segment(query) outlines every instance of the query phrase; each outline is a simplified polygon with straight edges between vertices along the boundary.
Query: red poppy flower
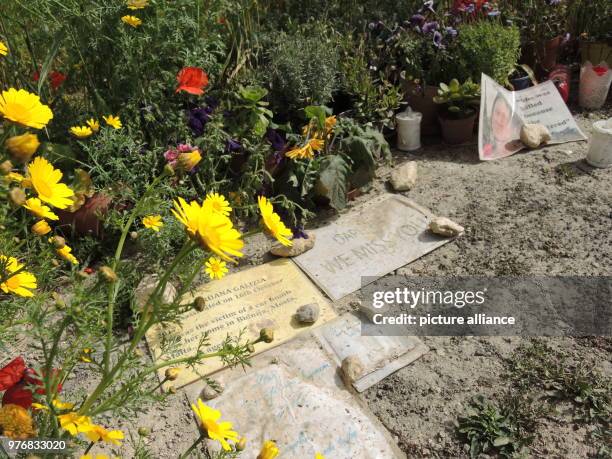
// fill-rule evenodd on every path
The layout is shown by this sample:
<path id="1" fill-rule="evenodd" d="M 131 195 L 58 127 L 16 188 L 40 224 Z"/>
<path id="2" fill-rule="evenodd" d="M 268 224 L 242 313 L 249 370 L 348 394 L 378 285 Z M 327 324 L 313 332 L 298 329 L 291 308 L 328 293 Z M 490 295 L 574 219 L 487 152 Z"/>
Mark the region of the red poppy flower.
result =
<path id="1" fill-rule="evenodd" d="M 92 274 L 94 273 L 94 269 L 90 267 L 86 267 L 84 270 L 85 273 L 88 274 Z"/>
<path id="2" fill-rule="evenodd" d="M 16 384 L 22 379 L 26 369 L 25 363 L 22 357 L 17 357 L 3 368 L 0 371 L 0 391 L 5 391 L 12 387 Z"/>
<path id="3" fill-rule="evenodd" d="M 0 391 L 5 391 L 2 400 L 2 405 L 13 404 L 18 405 L 26 409 L 31 407 L 33 400 L 33 394 L 29 387 L 33 385 L 42 387 L 36 390 L 37 394 L 44 395 L 43 381 L 38 376 L 36 372 L 30 368 L 26 368 L 25 363 L 22 357 L 18 357 L 0 370 Z M 61 391 L 62 385 L 58 383 L 57 392 Z M 57 375 L 57 370 L 53 370 L 53 375 Z"/>
<path id="4" fill-rule="evenodd" d="M 203 90 L 208 84 L 208 76 L 205 71 L 197 67 L 185 67 L 177 74 L 178 87 L 176 88 L 176 92 L 183 91 L 196 95 L 201 95 L 205 92 Z"/>
<path id="5" fill-rule="evenodd" d="M 593 67 L 593 69 L 597 74 L 600 77 L 606 74 L 608 70 L 609 69 L 605 67 L 600 65 L 600 66 Z"/>
<path id="6" fill-rule="evenodd" d="M 49 72 L 49 79 L 52 89 L 57 90 L 63 83 L 67 77 L 66 75 L 60 72 L 54 71 Z M 38 82 L 40 78 L 40 73 L 36 70 L 32 76 L 33 81 Z"/>

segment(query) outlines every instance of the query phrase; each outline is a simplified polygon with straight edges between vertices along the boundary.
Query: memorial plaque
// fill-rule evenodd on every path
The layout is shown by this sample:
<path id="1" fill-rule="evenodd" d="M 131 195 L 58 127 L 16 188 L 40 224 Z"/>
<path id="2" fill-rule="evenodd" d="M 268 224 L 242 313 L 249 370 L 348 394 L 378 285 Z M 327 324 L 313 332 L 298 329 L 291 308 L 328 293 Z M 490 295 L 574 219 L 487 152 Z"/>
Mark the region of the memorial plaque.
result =
<path id="1" fill-rule="evenodd" d="M 205 348 L 206 352 L 214 352 L 218 350 L 227 336 L 237 336 L 244 331 L 243 338 L 251 340 L 257 338 L 262 328 L 273 328 L 275 340 L 271 343 L 258 343 L 255 347 L 257 353 L 278 345 L 293 337 L 300 332 L 313 327 L 300 324 L 294 318 L 295 311 L 302 305 L 316 303 L 320 308 L 320 317 L 314 326 L 320 325 L 336 317 L 334 310 L 317 288 L 299 269 L 290 259 L 280 259 L 269 263 L 229 275 L 222 279 L 206 283 L 184 299 L 184 303 L 189 303 L 199 296 L 205 298 L 206 306 L 202 312 L 191 310 L 183 315 L 180 326 L 166 328 L 156 327 L 147 334 L 147 340 L 154 358 L 159 362 L 193 355 L 203 335 L 208 332 L 208 342 Z M 178 387 L 183 386 L 223 368 L 223 364 L 220 358 L 205 359 L 196 369 L 185 368 L 173 384 Z M 172 333 L 180 339 L 179 348 L 174 352 L 161 356 L 160 343 Z M 160 376 L 162 379 L 164 370 L 160 370 Z"/>
<path id="2" fill-rule="evenodd" d="M 452 240 L 432 234 L 427 228 L 433 216 L 429 211 L 400 195 L 387 194 L 372 203 L 343 215 L 331 224 L 314 230 L 317 240 L 316 247 L 293 259 L 332 299 L 337 300 L 361 288 L 362 277 L 369 276 L 375 279 L 409 263 Z"/>

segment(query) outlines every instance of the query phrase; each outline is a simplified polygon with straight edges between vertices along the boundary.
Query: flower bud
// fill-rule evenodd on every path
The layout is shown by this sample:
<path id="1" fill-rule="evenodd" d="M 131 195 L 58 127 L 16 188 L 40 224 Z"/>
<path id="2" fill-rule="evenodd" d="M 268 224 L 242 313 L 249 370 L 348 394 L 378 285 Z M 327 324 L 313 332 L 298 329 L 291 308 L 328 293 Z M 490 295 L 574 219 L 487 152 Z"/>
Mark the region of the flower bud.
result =
<path id="1" fill-rule="evenodd" d="M 107 282 L 112 283 L 116 282 L 118 279 L 118 277 L 114 270 L 108 266 L 102 266 L 99 270 L 99 271 L 102 276 Z"/>
<path id="2" fill-rule="evenodd" d="M 12 188 L 9 192 L 9 196 L 13 204 L 20 207 L 21 206 L 25 204 L 26 200 L 26 195 L 24 191 L 20 188 Z"/>
<path id="3" fill-rule="evenodd" d="M 136 240 L 138 237 L 138 232 L 134 231 L 130 232 L 130 237 L 132 240 Z"/>
<path id="4" fill-rule="evenodd" d="M 246 346 L 247 351 L 252 354 L 253 353 L 255 352 L 255 348 L 253 344 L 252 343 L 248 343 Z"/>
<path id="5" fill-rule="evenodd" d="M 167 385 L 166 391 L 170 394 L 176 394 L 176 389 L 173 385 L 169 385 L 168 387 Z"/>
<path id="6" fill-rule="evenodd" d="M 246 448 L 247 441 L 246 437 L 241 437 L 235 446 L 237 451 L 244 451 Z"/>
<path id="7" fill-rule="evenodd" d="M 54 267 L 59 267 L 60 265 L 59 261 L 55 259 L 53 259 L 52 258 L 51 263 Z"/>
<path id="8" fill-rule="evenodd" d="M 175 175 L 175 173 L 174 169 L 170 164 L 166 164 L 163 170 L 163 171 L 166 176 L 170 176 L 170 177 Z"/>
<path id="9" fill-rule="evenodd" d="M 5 143 L 6 147 L 10 153 L 12 158 L 16 160 L 16 161 L 25 162 L 29 161 L 40 145 L 37 135 L 29 133 L 24 133 L 26 134 L 10 137 Z"/>
<path id="10" fill-rule="evenodd" d="M 53 244 L 56 249 L 61 249 L 65 247 L 66 243 L 65 239 L 63 237 L 59 236 L 56 235 L 49 239 L 49 241 Z"/>
<path id="11" fill-rule="evenodd" d="M 9 160 L 3 161 L 5 162 L 0 163 L 0 173 L 1 175 L 5 175 L 9 174 L 12 170 L 13 169 L 13 165 L 11 161 Z"/>
<path id="12" fill-rule="evenodd" d="M 265 342 L 266 343 L 272 343 L 274 339 L 274 330 L 270 328 L 262 328 L 260 332 L 260 340 Z"/>
<path id="13" fill-rule="evenodd" d="M 204 297 L 199 296 L 194 300 L 193 307 L 196 311 L 200 312 L 204 311 L 206 304 Z"/>
<path id="14" fill-rule="evenodd" d="M 36 234 L 37 235 L 42 236 L 49 233 L 51 229 L 50 225 L 44 220 L 40 220 L 34 224 L 31 228 L 32 232 Z"/>
<path id="15" fill-rule="evenodd" d="M 180 373 L 180 369 L 178 368 L 167 368 L 165 371 L 165 379 L 169 381 L 175 381 L 178 377 Z"/>
<path id="16" fill-rule="evenodd" d="M 20 184 L 22 188 L 32 188 L 32 183 L 30 179 L 26 178 L 24 178 Z"/>
<path id="17" fill-rule="evenodd" d="M 138 432 L 139 436 L 143 437 L 147 437 L 151 434 L 150 429 L 149 429 L 145 427 L 140 427 L 138 430 Z"/>

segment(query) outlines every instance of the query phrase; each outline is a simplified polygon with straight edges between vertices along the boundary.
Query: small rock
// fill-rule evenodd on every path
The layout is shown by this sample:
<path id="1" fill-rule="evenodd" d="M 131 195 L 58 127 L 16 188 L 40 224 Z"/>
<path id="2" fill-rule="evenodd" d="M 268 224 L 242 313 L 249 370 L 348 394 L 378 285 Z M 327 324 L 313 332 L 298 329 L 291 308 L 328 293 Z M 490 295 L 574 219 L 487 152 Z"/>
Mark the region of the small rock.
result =
<path id="1" fill-rule="evenodd" d="M 217 397 L 222 393 L 223 393 L 224 388 L 222 384 L 218 382 L 216 382 L 216 383 L 218 387 L 219 391 L 215 390 L 213 387 L 208 384 L 207 383 L 201 392 L 201 398 L 205 400 L 211 400 Z"/>
<path id="2" fill-rule="evenodd" d="M 347 357 L 342 361 L 341 368 L 343 378 L 346 385 L 349 386 L 358 379 L 360 378 L 364 371 L 364 368 L 362 363 L 358 356 L 352 355 Z"/>
<path id="3" fill-rule="evenodd" d="M 313 248 L 315 243 L 316 237 L 315 233 L 309 232 L 305 232 L 308 238 L 296 238 L 292 240 L 292 246 L 287 247 L 279 243 L 275 243 L 269 251 L 274 255 L 282 257 L 294 257 L 299 255 Z"/>
<path id="4" fill-rule="evenodd" d="M 436 217 L 429 223 L 429 228 L 433 233 L 447 237 L 454 237 L 459 235 L 464 232 L 464 228 L 460 225 L 445 217 Z"/>
<path id="5" fill-rule="evenodd" d="M 154 291 L 159 280 L 157 275 L 147 275 L 139 283 L 134 292 L 134 297 L 136 305 L 139 310 L 143 309 L 149 299 L 150 296 Z M 167 282 L 162 297 L 162 301 L 166 304 L 172 303 L 177 295 L 177 291 L 173 285 Z"/>
<path id="6" fill-rule="evenodd" d="M 520 134 L 520 139 L 524 145 L 530 148 L 537 148 L 541 145 L 546 143 L 551 140 L 551 136 L 549 131 L 547 127 L 541 124 L 526 124 L 522 126 Z"/>
<path id="7" fill-rule="evenodd" d="M 409 161 L 396 168 L 392 171 L 390 181 L 392 186 L 395 191 L 407 191 L 411 189 L 416 185 L 417 175 L 417 163 L 414 161 Z"/>
<path id="8" fill-rule="evenodd" d="M 309 324 L 315 323 L 319 319 L 320 309 L 318 303 L 310 303 L 301 306 L 297 309 L 296 314 L 297 319 L 300 323 Z"/>

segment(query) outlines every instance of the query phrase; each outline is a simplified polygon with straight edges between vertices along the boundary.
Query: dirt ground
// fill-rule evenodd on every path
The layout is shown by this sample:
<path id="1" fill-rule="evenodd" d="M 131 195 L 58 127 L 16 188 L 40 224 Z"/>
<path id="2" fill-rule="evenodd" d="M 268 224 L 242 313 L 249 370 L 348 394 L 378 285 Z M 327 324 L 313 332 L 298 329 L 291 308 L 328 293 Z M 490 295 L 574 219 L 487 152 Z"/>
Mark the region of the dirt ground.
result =
<path id="1" fill-rule="evenodd" d="M 612 170 L 594 169 L 584 163 L 588 142 L 550 146 L 531 152 L 523 152 L 499 161 L 479 162 L 475 145 L 452 148 L 439 144 L 430 144 L 413 154 L 395 152 L 394 165 L 410 160 L 418 161 L 418 185 L 406 195 L 435 213 L 455 220 L 467 229 L 463 236 L 409 265 L 397 270 L 396 274 L 437 275 L 516 275 L 521 274 L 610 275 L 612 264 Z M 495 401 L 510 385 L 505 373 L 513 352 L 524 340 L 518 338 L 430 337 L 423 339 L 431 350 L 428 354 L 367 390 L 363 396 L 370 408 L 390 431 L 408 457 L 469 457 L 468 448 L 457 436 L 453 422 L 463 413 L 470 399 L 479 393 Z M 153 458 L 176 458 L 198 435 L 186 397 L 180 390 L 166 408 L 145 411 L 138 419 L 128 424 L 136 438 L 137 427 L 148 427 L 152 434 L 143 441 Z M 598 447 L 590 439 L 586 428 L 571 421 L 571 415 L 548 416 L 539 424 L 529 457 L 581 458 L 594 457 Z M 545 340 L 552 347 L 567 352 L 577 361 L 590 360 L 609 378 L 612 373 L 610 346 L 597 341 L 560 338 Z M 392 165 L 379 168 L 378 178 L 368 193 L 357 198 L 353 206 L 389 189 L 387 182 Z M 612 106 L 591 115 L 576 114 L 577 122 L 589 136 L 593 120 L 612 116 Z M 266 242 L 262 240 L 243 268 L 265 261 Z M 339 310 L 354 308 L 357 295 L 351 295 L 336 305 Z M 67 383 L 85 390 L 82 375 Z M 133 448 L 127 445 L 120 451 L 124 457 L 133 457 Z"/>

